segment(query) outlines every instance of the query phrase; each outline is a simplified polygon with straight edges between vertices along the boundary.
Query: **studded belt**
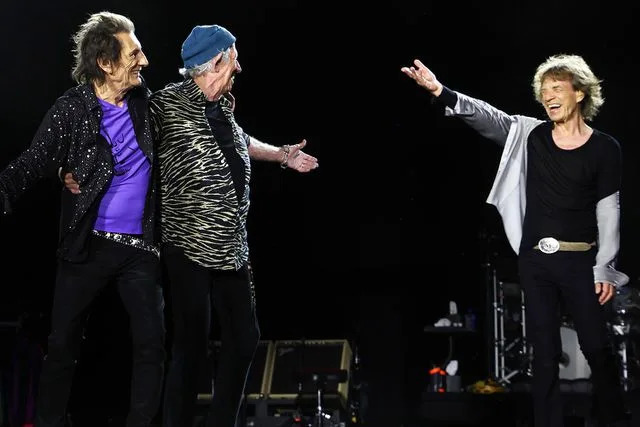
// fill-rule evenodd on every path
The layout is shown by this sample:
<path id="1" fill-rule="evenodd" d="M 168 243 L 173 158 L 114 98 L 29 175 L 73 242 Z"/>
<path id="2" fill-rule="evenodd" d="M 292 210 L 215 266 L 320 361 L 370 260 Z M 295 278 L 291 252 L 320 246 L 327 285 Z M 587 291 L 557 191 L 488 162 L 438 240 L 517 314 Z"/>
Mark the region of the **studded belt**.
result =
<path id="1" fill-rule="evenodd" d="M 144 250 L 150 252 L 159 258 L 160 256 L 160 252 L 158 248 L 145 242 L 144 240 L 138 237 L 127 234 L 116 233 L 103 231 L 99 230 L 93 230 L 93 234 L 107 239 L 116 242 L 129 246 Z"/>
<path id="2" fill-rule="evenodd" d="M 533 249 L 538 250 L 546 254 L 551 254 L 560 251 L 587 251 L 595 246 L 595 242 L 588 243 L 586 242 L 570 242 L 560 241 L 554 238 L 550 237 L 546 237 L 541 239 L 538 243 Z"/>

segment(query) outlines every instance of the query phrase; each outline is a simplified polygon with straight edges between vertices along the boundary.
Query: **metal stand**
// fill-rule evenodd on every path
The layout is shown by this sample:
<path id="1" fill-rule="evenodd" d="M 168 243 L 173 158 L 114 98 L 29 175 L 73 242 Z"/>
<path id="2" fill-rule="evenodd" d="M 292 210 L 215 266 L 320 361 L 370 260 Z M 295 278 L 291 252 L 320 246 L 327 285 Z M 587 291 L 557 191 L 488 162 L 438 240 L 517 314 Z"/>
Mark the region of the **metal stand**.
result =
<path id="1" fill-rule="evenodd" d="M 630 391 L 632 387 L 631 379 L 629 375 L 628 340 L 630 329 L 630 325 L 623 316 L 626 314 L 624 308 L 617 313 L 622 315 L 612 327 L 613 332 L 620 364 L 621 383 L 625 392 Z"/>
<path id="2" fill-rule="evenodd" d="M 521 290 L 521 329 L 522 339 L 521 346 L 520 355 L 523 361 L 523 369 L 525 374 L 530 377 L 533 375 L 532 359 L 530 350 L 531 348 L 527 339 L 526 324 L 526 310 L 524 290 Z"/>
<path id="3" fill-rule="evenodd" d="M 524 293 L 517 283 L 500 282 L 496 266 L 498 262 L 497 253 L 492 244 L 497 237 L 483 232 L 480 237 L 485 241 L 486 249 L 486 259 L 483 265 L 485 271 L 486 303 L 487 311 L 491 311 L 491 315 L 487 314 L 486 321 L 487 344 L 489 367 L 489 377 L 504 386 L 511 383 L 515 376 L 520 374 L 530 376 L 532 372 L 530 347 L 526 334 L 526 321 L 525 298 Z"/>
<path id="4" fill-rule="evenodd" d="M 313 423 L 308 427 L 337 427 L 341 425 L 340 420 L 340 409 L 335 410 L 331 413 L 325 409 L 325 387 L 328 382 L 335 383 L 342 383 L 347 381 L 349 373 L 345 370 L 340 369 L 323 372 L 315 371 L 304 373 L 300 378 L 303 382 L 305 377 L 311 380 L 315 389 L 315 408 L 313 416 Z"/>
<path id="5" fill-rule="evenodd" d="M 315 427 L 323 427 L 325 419 L 329 419 L 332 417 L 330 415 L 325 413 L 323 407 L 323 398 L 324 382 L 318 374 L 313 374 L 312 378 L 317 390 L 316 397 L 317 395 L 316 406 L 315 423 Z"/>
<path id="6" fill-rule="evenodd" d="M 520 299 L 519 304 L 520 336 L 511 339 L 507 339 L 505 331 L 505 302 L 504 283 L 498 280 L 495 268 L 491 270 L 491 279 L 493 318 L 493 376 L 500 384 L 505 385 L 511 383 L 511 379 L 515 376 L 519 374 L 531 375 L 532 368 L 529 353 L 529 346 L 526 333 L 526 314 L 524 294 L 522 290 L 519 291 Z M 521 362 L 515 366 L 508 366 L 506 360 L 508 356 Z"/>
<path id="7" fill-rule="evenodd" d="M 502 353 L 502 342 L 499 337 L 501 328 L 500 327 L 501 322 L 502 308 L 499 302 L 497 273 L 495 269 L 491 268 L 492 297 L 493 299 L 492 303 L 493 313 L 493 358 L 494 362 L 493 369 L 493 376 L 498 380 L 502 377 L 503 371 L 501 368 L 501 363 L 500 356 Z"/>

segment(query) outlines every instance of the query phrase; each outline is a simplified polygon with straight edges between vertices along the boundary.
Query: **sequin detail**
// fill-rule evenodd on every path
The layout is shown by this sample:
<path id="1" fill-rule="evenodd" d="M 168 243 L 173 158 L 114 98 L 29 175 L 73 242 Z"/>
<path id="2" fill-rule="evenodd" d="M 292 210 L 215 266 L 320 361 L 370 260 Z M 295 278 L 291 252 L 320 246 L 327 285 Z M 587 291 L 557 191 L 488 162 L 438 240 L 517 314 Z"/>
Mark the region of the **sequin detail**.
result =
<path id="1" fill-rule="evenodd" d="M 83 84 L 70 89 L 58 99 L 44 117 L 29 148 L 0 172 L 0 213 L 10 213 L 14 202 L 40 179 L 56 171 L 61 179 L 66 172 L 71 172 L 83 191 L 79 194 L 72 194 L 63 188 L 61 200 L 60 233 L 61 239 L 57 255 L 69 260 L 83 257 L 77 251 L 81 251 L 90 226 L 85 226 L 84 222 L 92 223 L 95 213 L 90 209 L 101 195 L 113 175 L 112 153 L 107 141 L 99 135 L 102 111 L 91 84 Z M 153 142 L 147 109 L 148 90 L 145 86 L 132 89 L 127 95 L 130 113 L 135 127 L 139 145 L 151 163 L 153 177 L 148 192 L 143 221 L 143 233 L 145 241 L 151 244 L 156 242 L 155 202 L 156 186 L 156 166 L 153 154 Z"/>
<path id="2" fill-rule="evenodd" d="M 253 272 L 252 268 L 250 264 L 247 265 L 248 270 L 249 284 L 249 288 L 251 304 L 254 309 L 256 308 L 256 297 L 254 281 L 253 276 Z"/>
<path id="3" fill-rule="evenodd" d="M 160 258 L 160 252 L 158 248 L 154 246 L 150 245 L 145 242 L 140 238 L 131 235 L 109 232 L 97 230 L 93 230 L 93 234 L 97 236 L 105 238 L 109 240 L 133 247 L 150 252 L 156 256 L 156 257 Z"/>

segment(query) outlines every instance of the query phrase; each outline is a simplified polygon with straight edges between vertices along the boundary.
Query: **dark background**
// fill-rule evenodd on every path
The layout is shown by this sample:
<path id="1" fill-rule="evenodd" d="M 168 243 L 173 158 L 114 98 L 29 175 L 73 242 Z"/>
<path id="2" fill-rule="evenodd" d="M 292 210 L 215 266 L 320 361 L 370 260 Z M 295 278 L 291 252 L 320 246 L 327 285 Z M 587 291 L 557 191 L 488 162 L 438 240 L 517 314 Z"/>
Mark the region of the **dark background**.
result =
<path id="1" fill-rule="evenodd" d="M 0 24 L 2 75 L 0 168 L 25 149 L 45 112 L 71 84 L 71 35 L 90 13 L 105 9 L 130 16 L 151 66 L 143 73 L 152 90 L 179 79 L 180 45 L 194 25 L 218 23 L 235 34 L 243 72 L 234 85 L 237 120 L 249 134 L 274 146 L 308 140 L 307 152 L 319 157 L 320 169 L 304 176 L 272 164 L 253 163 L 252 202 L 248 228 L 263 339 L 347 338 L 360 348 L 372 387 L 372 405 L 378 398 L 389 417 L 397 413 L 401 401 L 413 402 L 424 384 L 428 367 L 442 357 L 444 343 L 422 334 L 422 328 L 447 313 L 449 299 L 457 301 L 460 311 L 474 310 L 483 324 L 485 309 L 484 261 L 495 259 L 501 279 L 516 280 L 514 260 L 495 210 L 485 203 L 500 154 L 499 149 L 454 119 L 445 118 L 426 93 L 399 71 L 418 57 L 449 87 L 485 100 L 510 113 L 543 116 L 543 110 L 533 99 L 529 83 L 537 65 L 553 53 L 580 53 L 602 80 L 606 104 L 592 125 L 618 139 L 624 154 L 620 266 L 636 284 L 638 275 L 637 128 L 637 7 L 608 2 L 582 10 L 573 2 L 490 2 L 384 2 L 376 8 L 367 3 L 278 0 L 221 2 L 89 1 L 44 2 L 10 0 L 3 2 Z M 0 319 L 11 321 L 26 312 L 48 316 L 53 294 L 60 182 L 54 177 L 43 180 L 19 200 L 14 215 L 0 219 Z M 116 296 L 106 292 L 90 321 L 88 333 L 86 372 L 115 372 L 128 361 L 126 318 Z M 481 338 L 470 344 L 462 368 L 469 379 L 488 375 Z M 105 387 L 94 379 L 83 386 L 89 390 Z M 117 375 L 103 374 L 105 381 L 117 382 Z"/>

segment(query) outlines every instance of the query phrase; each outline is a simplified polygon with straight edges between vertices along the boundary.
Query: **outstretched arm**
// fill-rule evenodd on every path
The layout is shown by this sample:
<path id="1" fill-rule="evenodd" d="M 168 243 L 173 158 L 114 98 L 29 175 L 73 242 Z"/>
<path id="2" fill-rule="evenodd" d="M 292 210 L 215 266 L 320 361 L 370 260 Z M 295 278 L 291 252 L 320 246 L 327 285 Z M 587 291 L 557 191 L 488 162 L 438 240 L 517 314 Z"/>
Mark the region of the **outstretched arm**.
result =
<path id="1" fill-rule="evenodd" d="M 420 60 L 416 59 L 412 67 L 402 67 L 401 71 L 410 77 L 420 86 L 426 89 L 446 107 L 446 114 L 459 117 L 466 123 L 483 136 L 501 145 L 505 144 L 510 129 L 516 118 L 498 109 L 483 101 L 450 90 L 438 81 L 434 73 L 423 64 Z"/>
<path id="2" fill-rule="evenodd" d="M 250 158 L 255 160 L 266 161 L 279 162 L 283 168 L 291 168 L 299 172 L 307 173 L 318 167 L 318 162 L 316 158 L 300 151 L 307 144 L 305 139 L 301 143 L 289 146 L 278 147 L 267 144 L 245 134 L 250 141 L 248 149 Z M 65 173 L 63 179 L 66 188 L 75 195 L 81 192 L 78 184 L 71 173 Z"/>
<path id="3" fill-rule="evenodd" d="M 250 143 L 248 149 L 250 158 L 255 160 L 279 162 L 283 168 L 291 168 L 299 172 L 308 172 L 318 167 L 318 159 L 305 153 L 301 150 L 306 144 L 306 140 L 303 139 L 300 143 L 292 145 L 287 145 L 280 147 L 273 146 L 262 142 L 253 137 L 249 136 Z"/>

